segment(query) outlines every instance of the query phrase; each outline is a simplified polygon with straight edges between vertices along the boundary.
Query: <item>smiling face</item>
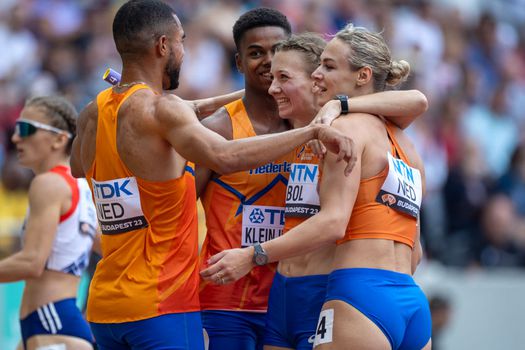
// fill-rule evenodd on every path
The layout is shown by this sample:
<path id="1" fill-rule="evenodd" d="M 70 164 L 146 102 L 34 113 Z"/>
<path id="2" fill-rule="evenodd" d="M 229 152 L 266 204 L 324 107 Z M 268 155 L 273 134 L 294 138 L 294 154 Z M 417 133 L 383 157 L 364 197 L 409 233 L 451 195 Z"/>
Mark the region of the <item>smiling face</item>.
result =
<path id="1" fill-rule="evenodd" d="M 272 47 L 281 40 L 288 36 L 281 27 L 271 26 L 264 27 L 257 27 L 246 31 L 240 41 L 239 51 L 236 57 L 237 68 L 245 77 L 245 83 L 246 87 L 266 93 L 272 82 L 272 76 L 270 71 L 272 59 Z"/>
<path id="2" fill-rule="evenodd" d="M 345 94 L 351 96 L 362 94 L 356 90 L 356 81 L 360 70 L 355 71 L 351 70 L 349 62 L 347 58 L 350 57 L 351 51 L 350 47 L 344 42 L 337 38 L 333 38 L 327 45 L 321 56 L 321 64 L 312 74 L 313 79 L 319 106 L 323 105 L 327 102 L 332 99 L 338 94 Z"/>
<path id="3" fill-rule="evenodd" d="M 273 77 L 273 81 L 269 89 L 269 93 L 273 96 L 277 103 L 280 117 L 285 119 L 289 119 L 293 122 L 294 126 L 304 125 L 308 124 L 316 113 L 316 106 L 312 89 L 313 82 L 306 68 L 309 64 L 305 61 L 304 54 L 298 51 L 289 50 L 285 51 L 278 51 L 273 57 L 271 70 Z"/>

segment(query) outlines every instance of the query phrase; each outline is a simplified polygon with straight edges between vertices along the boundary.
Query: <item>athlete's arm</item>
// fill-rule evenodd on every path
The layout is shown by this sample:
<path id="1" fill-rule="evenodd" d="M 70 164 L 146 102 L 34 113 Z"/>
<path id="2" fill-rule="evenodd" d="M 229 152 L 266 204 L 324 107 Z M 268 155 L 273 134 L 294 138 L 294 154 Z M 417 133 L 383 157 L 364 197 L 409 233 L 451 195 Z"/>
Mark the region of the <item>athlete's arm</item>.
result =
<path id="1" fill-rule="evenodd" d="M 96 103 L 90 102 L 80 113 L 77 122 L 77 131 L 72 146 L 72 152 L 70 158 L 70 167 L 73 176 L 77 178 L 85 177 L 85 172 L 91 165 L 94 159 L 96 137 L 97 119 L 97 107 Z"/>
<path id="2" fill-rule="evenodd" d="M 84 132 L 85 128 L 86 121 L 85 110 L 82 110 L 79 115 L 77 122 L 77 127 L 76 134 L 73 139 L 70 160 L 70 165 L 72 176 L 78 178 L 85 177 L 84 171 L 82 167 L 80 153 L 82 141 L 82 136 Z"/>
<path id="3" fill-rule="evenodd" d="M 349 101 L 349 110 L 352 112 L 366 113 L 383 116 L 390 121 L 402 129 L 408 127 L 416 118 L 424 113 L 428 108 L 428 102 L 425 95 L 421 92 L 417 90 L 401 90 L 397 91 L 387 91 L 353 97 Z"/>
<path id="4" fill-rule="evenodd" d="M 201 121 L 205 127 L 217 133 L 226 139 L 230 141 L 233 137 L 233 133 L 231 120 L 227 111 L 225 108 L 221 108 L 209 117 Z M 197 195 L 198 199 L 205 190 L 209 181 L 217 174 L 210 169 L 196 164 L 195 171 L 196 174 L 195 179 Z"/>
<path id="5" fill-rule="evenodd" d="M 45 264 L 50 254 L 52 246 L 55 236 L 61 213 L 61 203 L 71 194 L 66 182 L 60 179 L 58 174 L 46 173 L 35 177 L 31 183 L 28 195 L 29 201 L 30 213 L 26 223 L 24 242 L 22 250 L 0 261 L 0 282 L 10 282 L 32 278 L 38 278 L 44 270 Z"/>
<path id="6" fill-rule="evenodd" d="M 213 97 L 195 100 L 186 102 L 190 105 L 196 114 L 199 120 L 201 120 L 213 114 L 217 110 L 223 106 L 229 103 L 239 99 L 243 97 L 244 93 L 244 89 L 230 93 Z"/>
<path id="7" fill-rule="evenodd" d="M 268 256 L 270 262 L 304 254 L 327 244 L 333 243 L 344 236 L 359 187 L 361 172 L 361 157 L 364 147 L 363 135 L 367 134 L 366 129 L 361 126 L 359 122 L 350 117 L 334 121 L 334 127 L 350 135 L 354 139 L 357 157 L 355 168 L 349 176 L 344 176 L 343 172 L 344 164 L 338 162 L 334 154 L 328 154 L 324 162 L 320 188 L 320 212 L 289 231 L 284 235 L 264 243 L 262 245 Z M 253 247 L 247 248 L 226 250 L 210 258 L 208 262 L 211 266 L 201 272 L 202 277 L 209 280 L 213 280 L 213 275 L 220 271 L 223 281 L 230 282 L 237 280 L 250 271 L 252 267 Z"/>
<path id="8" fill-rule="evenodd" d="M 187 105 L 167 96 L 159 105 L 157 111 L 157 117 L 159 121 L 159 131 L 181 156 L 191 161 L 209 168 L 220 174 L 246 170 L 265 164 L 286 154 L 302 144 L 312 139 L 320 139 L 330 152 L 338 153 L 338 159 L 348 163 L 345 172 L 349 173 L 353 167 L 352 140 L 333 128 L 323 125 L 311 125 L 277 134 L 264 135 L 242 139 L 229 141 L 220 135 L 204 127 L 197 119 L 194 113 Z"/>
<path id="9" fill-rule="evenodd" d="M 405 91 L 387 91 L 364 95 L 349 98 L 349 111 L 353 113 L 365 113 L 384 116 L 387 119 L 402 129 L 408 127 L 414 120 L 425 112 L 428 108 L 428 102 L 425 95 L 417 90 L 407 90 Z M 339 100 L 333 100 L 326 103 L 321 109 L 317 115 L 314 121 L 329 124 L 341 113 L 341 106 Z"/>
<path id="10" fill-rule="evenodd" d="M 418 216 L 417 221 L 417 226 L 416 237 L 411 257 L 411 271 L 413 275 L 417 268 L 423 257 L 423 250 L 422 246 L 420 232 L 421 234 L 420 225 L 420 216 Z M 415 167 L 419 169 L 421 174 L 422 184 L 422 194 L 424 198 L 426 191 L 426 179 L 423 161 L 422 160 L 419 155 L 416 154 L 414 163 Z"/>

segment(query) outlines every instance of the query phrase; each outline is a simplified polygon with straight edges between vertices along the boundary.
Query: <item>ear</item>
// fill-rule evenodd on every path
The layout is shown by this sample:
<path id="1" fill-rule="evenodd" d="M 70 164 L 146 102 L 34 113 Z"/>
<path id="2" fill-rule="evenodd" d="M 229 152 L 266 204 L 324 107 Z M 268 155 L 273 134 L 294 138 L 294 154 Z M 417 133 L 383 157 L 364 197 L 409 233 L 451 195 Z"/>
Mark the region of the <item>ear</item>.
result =
<path id="1" fill-rule="evenodd" d="M 357 86 L 363 86 L 365 85 L 372 79 L 373 73 L 371 68 L 367 66 L 366 66 L 359 69 L 356 81 Z"/>
<path id="2" fill-rule="evenodd" d="M 168 39 L 166 35 L 161 35 L 157 40 L 155 45 L 157 50 L 157 53 L 161 56 L 163 57 L 168 55 L 169 53 Z"/>
<path id="3" fill-rule="evenodd" d="M 67 146 L 68 141 L 69 143 L 69 139 L 66 135 L 62 134 L 57 134 L 52 144 L 52 149 L 54 150 L 65 149 Z"/>
<path id="4" fill-rule="evenodd" d="M 235 55 L 235 60 L 237 69 L 240 73 L 244 74 L 244 72 L 242 68 L 242 60 L 238 52 Z"/>

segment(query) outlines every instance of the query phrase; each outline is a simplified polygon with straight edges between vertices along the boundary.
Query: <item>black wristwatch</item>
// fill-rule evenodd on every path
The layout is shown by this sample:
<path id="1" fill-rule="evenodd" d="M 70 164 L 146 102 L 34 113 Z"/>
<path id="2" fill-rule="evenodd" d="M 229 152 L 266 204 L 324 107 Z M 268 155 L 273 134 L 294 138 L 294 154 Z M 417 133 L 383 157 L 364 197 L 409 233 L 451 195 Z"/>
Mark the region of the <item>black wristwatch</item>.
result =
<path id="1" fill-rule="evenodd" d="M 335 99 L 337 99 L 340 101 L 341 105 L 341 114 L 345 114 L 349 113 L 349 105 L 348 101 L 349 97 L 346 95 L 336 95 Z"/>
<path id="2" fill-rule="evenodd" d="M 262 266 L 267 264 L 268 262 L 268 257 L 261 244 L 257 243 L 254 246 L 254 248 L 253 263 L 258 266 Z"/>

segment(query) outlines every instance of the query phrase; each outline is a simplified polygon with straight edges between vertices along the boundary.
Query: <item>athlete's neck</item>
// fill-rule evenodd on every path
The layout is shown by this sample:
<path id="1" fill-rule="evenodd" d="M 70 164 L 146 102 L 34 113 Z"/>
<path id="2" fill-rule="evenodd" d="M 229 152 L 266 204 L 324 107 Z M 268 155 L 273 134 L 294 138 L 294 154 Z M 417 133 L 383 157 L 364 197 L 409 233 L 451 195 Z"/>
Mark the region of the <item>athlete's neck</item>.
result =
<path id="1" fill-rule="evenodd" d="M 31 169 L 35 174 L 36 175 L 44 173 L 49 171 L 57 166 L 64 166 L 69 167 L 69 159 L 62 156 L 52 156 L 47 158 L 38 164 L 33 167 L 31 167 Z"/>
<path id="2" fill-rule="evenodd" d="M 279 117 L 277 105 L 273 97 L 266 93 L 264 94 L 260 92 L 246 89 L 245 96 L 243 100 L 248 116 L 257 134 L 264 134 L 282 131 L 287 129 L 287 124 L 283 119 Z"/>
<path id="3" fill-rule="evenodd" d="M 144 62 L 134 61 L 128 61 L 123 63 L 122 78 L 120 84 L 122 86 L 131 85 L 135 83 L 139 82 L 143 83 L 147 85 L 156 92 L 160 94 L 163 92 L 162 85 L 162 74 L 157 74 L 154 72 L 159 70 L 147 69 L 144 68 Z"/>

